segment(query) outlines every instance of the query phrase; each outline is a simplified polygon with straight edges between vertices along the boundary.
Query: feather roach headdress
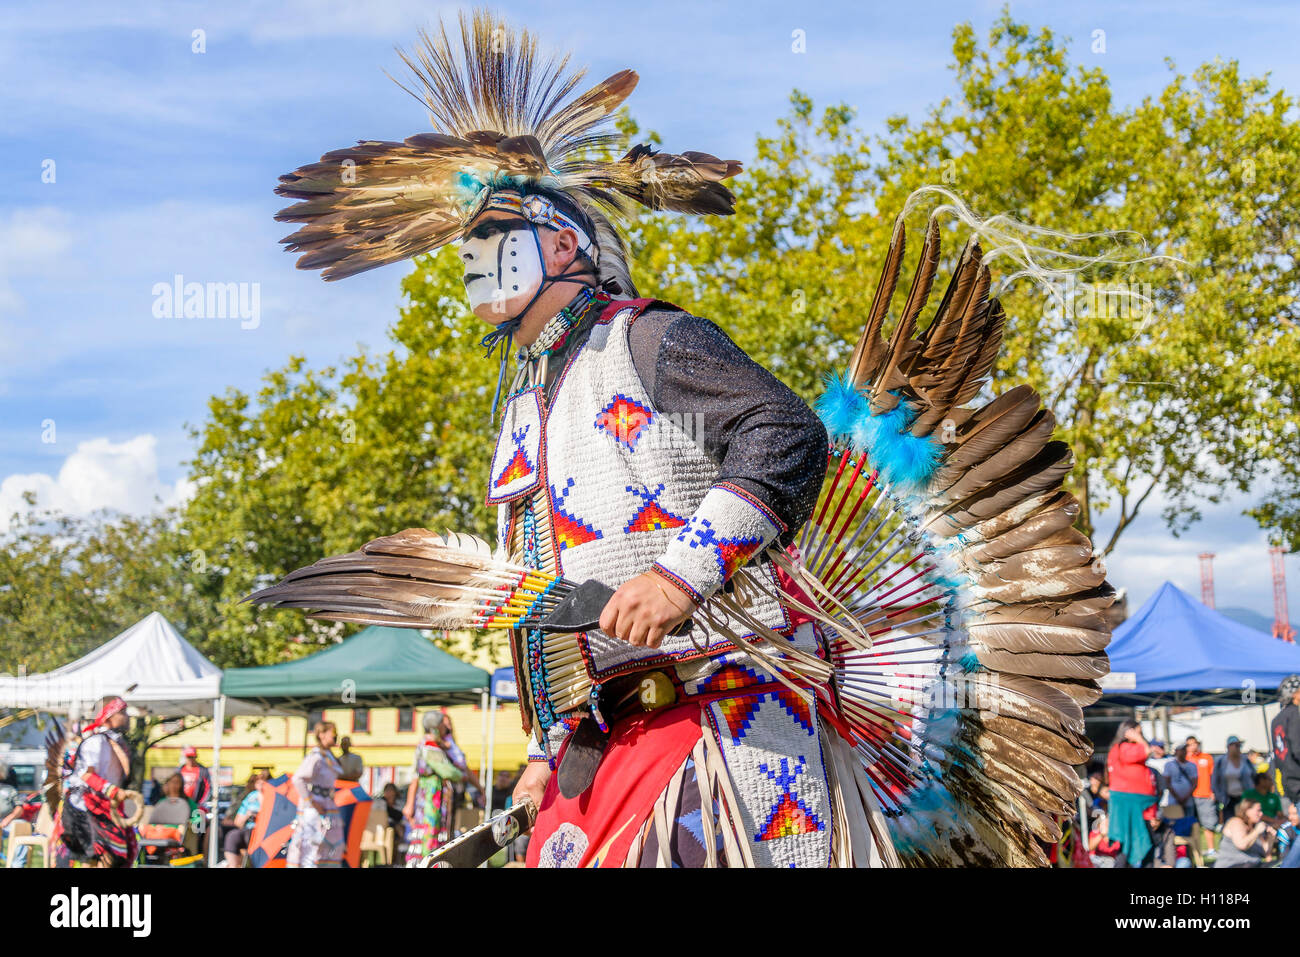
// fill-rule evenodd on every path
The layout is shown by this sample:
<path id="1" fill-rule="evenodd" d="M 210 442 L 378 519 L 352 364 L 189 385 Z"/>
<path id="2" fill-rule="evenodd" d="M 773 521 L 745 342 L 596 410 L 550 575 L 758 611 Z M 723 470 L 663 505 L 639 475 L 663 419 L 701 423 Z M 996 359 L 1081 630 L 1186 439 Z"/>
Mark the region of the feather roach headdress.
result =
<path id="1" fill-rule="evenodd" d="M 398 53 L 414 75 L 412 86 L 398 83 L 427 107 L 435 131 L 394 142 L 364 140 L 281 177 L 276 193 L 299 201 L 277 214 L 277 220 L 305 224 L 283 240 L 289 250 L 301 253 L 298 268 L 320 268 L 328 281 L 435 250 L 454 239 L 497 196 L 518 202 L 533 194 L 561 196 L 575 204 L 594 226 L 589 253 L 601 283 L 624 294 L 635 295 L 626 264 L 626 247 L 616 227 L 636 202 L 650 209 L 724 215 L 734 212 L 734 196 L 720 181 L 739 173 L 741 164 L 700 152 L 660 153 L 641 143 L 614 160 L 619 138 L 610 118 L 637 85 L 637 73 L 623 69 L 583 93 L 574 95 L 586 72 L 569 68 L 569 56 L 541 58 L 532 33 L 511 30 L 500 18 L 480 10 L 470 18 L 460 15 L 458 44 L 441 22 L 435 34 L 424 32 L 415 51 Z"/>

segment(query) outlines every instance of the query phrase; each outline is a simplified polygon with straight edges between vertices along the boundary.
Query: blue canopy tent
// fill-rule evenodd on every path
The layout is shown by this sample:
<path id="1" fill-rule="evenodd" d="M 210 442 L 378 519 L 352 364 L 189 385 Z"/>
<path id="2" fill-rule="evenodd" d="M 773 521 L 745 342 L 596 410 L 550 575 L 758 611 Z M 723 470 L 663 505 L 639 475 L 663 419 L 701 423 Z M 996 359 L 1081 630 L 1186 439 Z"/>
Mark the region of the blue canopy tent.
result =
<path id="1" fill-rule="evenodd" d="M 498 701 L 505 701 L 509 702 L 518 701 L 516 676 L 512 667 L 506 667 L 495 670 L 492 674 L 491 692 L 493 697 Z"/>
<path id="2" fill-rule="evenodd" d="M 1134 614 L 1115 629 L 1108 649 L 1111 672 L 1102 682 L 1103 697 L 1087 711 L 1089 737 L 1103 742 L 1128 708 L 1159 709 L 1168 739 L 1170 707 L 1259 704 L 1264 716 L 1264 707 L 1287 674 L 1300 673 L 1300 646 L 1287 643 L 1225 617 L 1167 581 Z M 1087 820 L 1082 795 L 1080 799 L 1080 828 L 1086 832 Z"/>
<path id="3" fill-rule="evenodd" d="M 1300 648 L 1227 618 L 1166 582 L 1138 611 L 1115 630 L 1108 650 L 1112 674 L 1103 682 L 1104 694 L 1100 704 L 1148 707 L 1169 705 L 1173 706 L 1236 705 L 1267 699 L 1287 675 L 1300 673 Z"/>

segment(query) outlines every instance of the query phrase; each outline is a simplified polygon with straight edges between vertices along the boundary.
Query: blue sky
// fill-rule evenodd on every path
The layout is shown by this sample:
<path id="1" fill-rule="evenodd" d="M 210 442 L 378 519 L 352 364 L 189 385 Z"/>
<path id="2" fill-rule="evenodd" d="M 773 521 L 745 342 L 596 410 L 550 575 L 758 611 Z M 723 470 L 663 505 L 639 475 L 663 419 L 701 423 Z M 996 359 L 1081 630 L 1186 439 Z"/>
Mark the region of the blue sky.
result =
<path id="1" fill-rule="evenodd" d="M 175 496 L 191 446 L 184 425 L 203 421 L 206 398 L 231 386 L 253 390 L 263 372 L 296 351 L 321 365 L 364 345 L 381 350 L 399 300 L 400 265 L 330 285 L 296 270 L 276 242 L 288 230 L 271 218 L 284 203 L 271 192 L 279 174 L 361 137 L 397 139 L 428 128 L 424 113 L 383 74 L 401 72 L 392 46 L 412 44 L 416 31 L 455 5 L 402 0 L 266 3 L 71 3 L 6 1 L 0 53 L 0 506 L 24 487 L 37 487 L 49 501 L 77 510 L 102 505 L 135 509 Z M 756 133 L 770 130 L 796 86 L 819 102 L 848 101 L 869 131 L 894 112 L 917 114 L 953 90 L 947 66 L 952 26 L 968 19 L 982 32 L 1001 10 L 1001 3 L 590 3 L 499 3 L 496 8 L 573 50 L 597 79 L 629 65 L 643 76 L 630 105 L 642 126 L 659 131 L 667 148 L 694 148 L 748 160 Z M 1105 68 L 1121 104 L 1155 93 L 1168 81 L 1167 57 L 1185 71 L 1215 56 L 1239 59 L 1248 74 L 1271 72 L 1276 86 L 1300 90 L 1300 69 L 1291 53 L 1300 18 L 1296 6 L 1243 3 L 1012 3 L 1014 16 L 1073 38 L 1073 60 Z M 1245 500 L 1213 508 L 1186 537 L 1174 540 L 1151 513 L 1129 531 L 1111 565 L 1114 578 L 1140 602 L 1166 578 L 1195 590 L 1198 551 L 1218 551 L 1219 603 L 1272 611 L 1264 535 L 1239 514 Z M 258 283 L 261 322 L 247 329 L 236 319 L 156 318 L 152 289 L 180 274 L 188 281 Z M 795 29 L 806 31 L 807 54 L 789 52 Z M 1091 52 L 1093 30 L 1105 30 L 1106 52 Z M 204 30 L 205 53 L 192 51 L 194 30 Z M 54 161 L 54 182 L 41 181 L 48 160 Z"/>

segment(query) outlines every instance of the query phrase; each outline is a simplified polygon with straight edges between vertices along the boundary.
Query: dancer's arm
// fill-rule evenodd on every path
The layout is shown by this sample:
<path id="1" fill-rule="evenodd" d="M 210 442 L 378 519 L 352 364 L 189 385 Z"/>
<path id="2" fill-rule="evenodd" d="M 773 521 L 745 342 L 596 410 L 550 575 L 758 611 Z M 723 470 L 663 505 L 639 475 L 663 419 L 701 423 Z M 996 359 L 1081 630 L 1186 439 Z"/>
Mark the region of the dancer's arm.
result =
<path id="1" fill-rule="evenodd" d="M 601 617 L 601 630 L 634 644 L 658 647 L 664 635 L 686 619 L 738 569 L 775 540 L 787 541 L 811 514 L 825 473 L 827 438 L 824 426 L 808 406 L 766 369 L 754 362 L 712 322 L 682 313 L 663 310 L 643 313 L 629 329 L 629 346 L 637 372 L 658 413 L 686 431 L 719 466 L 718 478 L 687 523 L 649 572 L 631 580 L 616 592 Z M 716 543 L 723 542 L 735 561 L 719 562 Z"/>

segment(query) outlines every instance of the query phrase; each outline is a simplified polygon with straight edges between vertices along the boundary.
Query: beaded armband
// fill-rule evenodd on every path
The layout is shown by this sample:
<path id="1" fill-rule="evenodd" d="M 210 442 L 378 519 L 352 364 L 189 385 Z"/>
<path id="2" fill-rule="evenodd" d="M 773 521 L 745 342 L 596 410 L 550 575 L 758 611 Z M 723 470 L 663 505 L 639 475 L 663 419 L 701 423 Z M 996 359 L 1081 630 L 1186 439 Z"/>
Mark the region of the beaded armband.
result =
<path id="1" fill-rule="evenodd" d="M 687 594 L 697 604 L 701 604 L 728 581 L 735 572 L 764 550 L 786 527 L 767 505 L 744 489 L 726 482 L 717 484 L 707 492 L 693 515 L 652 569 Z"/>

